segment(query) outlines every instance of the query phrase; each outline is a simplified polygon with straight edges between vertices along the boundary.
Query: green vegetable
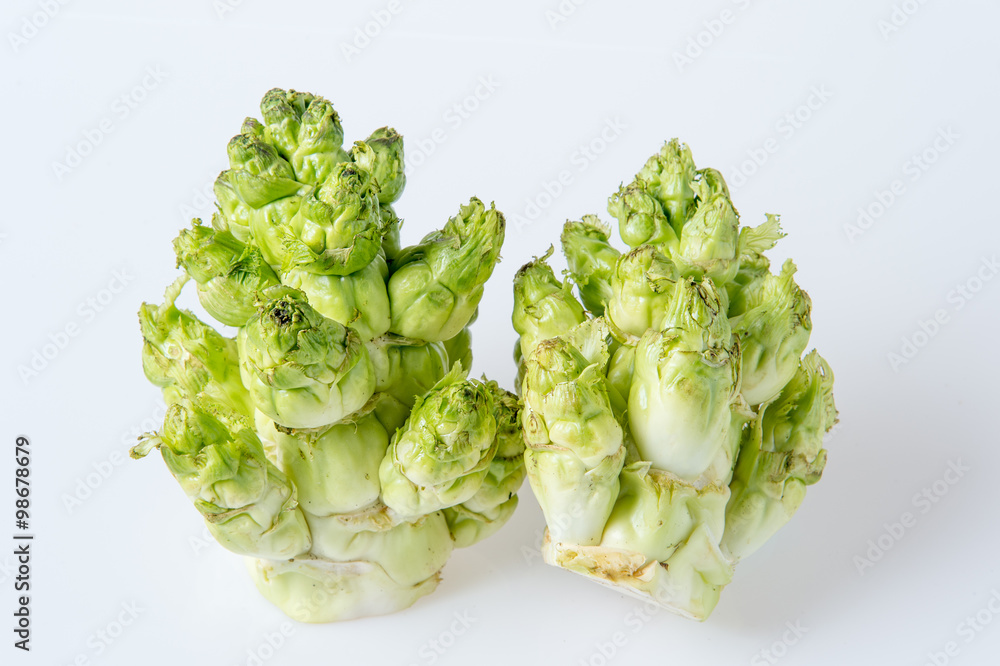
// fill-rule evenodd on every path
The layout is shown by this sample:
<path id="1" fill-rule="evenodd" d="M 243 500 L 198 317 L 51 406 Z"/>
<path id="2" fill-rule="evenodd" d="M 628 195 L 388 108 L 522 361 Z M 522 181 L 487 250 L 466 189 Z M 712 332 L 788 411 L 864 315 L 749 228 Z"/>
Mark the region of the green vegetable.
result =
<path id="1" fill-rule="evenodd" d="M 280 231 L 271 235 L 271 254 L 284 268 L 297 267 L 323 275 L 348 275 L 367 266 L 379 252 L 383 230 L 376 188 L 372 175 L 364 164 L 347 162 L 336 165 L 329 177 L 315 191 L 303 197 L 296 213 Z M 369 158 L 373 159 L 370 149 L 365 146 Z"/>
<path id="2" fill-rule="evenodd" d="M 261 110 L 264 121 L 264 126 L 250 119 L 253 132 L 263 140 L 272 145 L 291 166 L 298 181 L 310 184 L 322 183 L 337 165 L 348 160 L 342 146 L 344 135 L 339 116 L 328 101 L 310 94 L 291 90 L 273 89 L 266 94 L 261 103 Z"/>
<path id="3" fill-rule="evenodd" d="M 459 333 L 474 316 L 483 293 L 483 286 L 492 273 L 504 238 L 505 224 L 503 216 L 491 206 L 488 211 L 479 199 L 473 197 L 468 204 L 461 207 L 458 215 L 450 219 L 442 230 L 429 234 L 417 245 L 405 249 L 393 261 L 388 287 L 392 316 L 391 332 L 401 336 L 433 342 L 450 339 Z"/>
<path id="4" fill-rule="evenodd" d="M 219 210 L 208 227 L 197 220 L 173 242 L 178 264 L 186 273 L 168 288 L 164 304 L 141 306 L 142 364 L 148 379 L 162 390 L 169 407 L 162 431 L 145 436 L 132 452 L 138 458 L 156 448 L 221 545 L 243 556 L 260 594 L 303 623 L 336 621 L 400 610 L 435 589 L 451 552 L 494 534 L 511 517 L 525 475 L 518 400 L 493 382 L 465 379 L 473 360 L 470 327 L 504 239 L 504 216 L 475 197 L 440 229 L 411 247 L 400 247 L 401 222 L 392 207 L 405 186 L 403 138 L 391 128 L 380 128 L 345 151 L 340 119 L 327 100 L 305 93 L 275 89 L 261 103 L 263 122 L 248 118 L 228 146 L 230 167 L 215 181 Z M 196 283 L 200 304 L 214 318 L 237 329 L 235 338 L 225 337 L 174 302 L 189 279 Z"/>
<path id="5" fill-rule="evenodd" d="M 469 500 L 481 487 L 496 451 L 496 405 L 490 392 L 481 383 L 464 379 L 461 365 L 457 367 L 416 401 L 406 426 L 396 432 L 379 469 L 383 500 L 387 506 L 401 516 L 410 517 L 431 513 Z"/>
<path id="6" fill-rule="evenodd" d="M 733 318 L 733 332 L 740 339 L 742 351 L 742 393 L 749 404 L 761 404 L 773 398 L 791 379 L 808 342 L 811 330 L 811 299 L 794 282 L 795 265 L 788 259 L 778 276 L 767 273 L 754 280 L 743 289 L 732 312 L 740 311 Z"/>
<path id="7" fill-rule="evenodd" d="M 608 395 L 608 382 L 602 371 L 608 361 L 607 328 L 602 319 L 598 318 L 581 324 L 566 335 L 546 340 L 535 347 L 526 362 L 526 372 L 522 386 L 523 405 L 522 428 L 526 445 L 525 459 L 529 480 L 546 516 L 552 539 L 584 545 L 597 545 L 620 490 L 619 475 L 626 457 L 623 426 L 617 420 Z"/>
<path id="8" fill-rule="evenodd" d="M 355 512 L 373 504 L 378 500 L 380 492 L 378 469 L 388 447 L 389 435 L 373 414 L 369 413 L 355 421 L 334 424 L 314 431 L 300 431 L 274 428 L 274 457 L 297 489 L 300 506 L 311 515 L 325 516 Z"/>
<path id="9" fill-rule="evenodd" d="M 174 304 L 188 278 L 183 276 L 167 289 L 164 304 L 157 306 L 143 303 L 139 311 L 140 328 L 143 335 L 142 364 L 145 375 L 150 382 L 163 389 L 164 398 L 168 405 L 184 399 L 203 396 L 225 405 L 234 411 L 249 416 L 254 412 L 250 397 L 240 379 L 237 345 L 234 339 L 224 337 L 189 311 L 179 309 Z"/>
<path id="10" fill-rule="evenodd" d="M 679 277 L 676 266 L 653 245 L 642 245 L 622 256 L 615 267 L 611 282 L 612 295 L 606 308 L 606 319 L 620 337 L 640 338 L 650 328 L 659 329 Z"/>
<path id="11" fill-rule="evenodd" d="M 471 367 L 472 357 L 472 340 L 470 327 L 467 326 L 461 330 L 452 338 L 443 342 L 443 346 L 448 360 L 445 367 L 452 366 L 456 363 L 460 364 L 465 368 Z"/>
<path id="12" fill-rule="evenodd" d="M 629 427 L 642 460 L 651 462 L 654 467 L 692 482 L 703 477 L 712 482 L 722 480 L 730 474 L 735 452 L 726 449 L 732 440 L 733 411 L 738 405 L 739 357 L 726 315 L 722 312 L 717 292 L 711 280 L 700 283 L 685 279 L 678 281 L 660 330 L 649 329 L 636 345 L 633 376 L 628 399 Z"/>
<path id="13" fill-rule="evenodd" d="M 161 435 L 147 438 L 133 449 L 133 457 L 142 457 L 155 448 L 159 449 L 168 468 L 202 515 L 212 535 L 228 549 L 238 554 L 271 559 L 288 559 L 308 551 L 312 542 L 302 511 L 297 506 L 294 487 L 280 470 L 265 458 L 264 450 L 248 419 L 211 402 L 192 402 L 186 399 L 169 406 Z"/>
<path id="14" fill-rule="evenodd" d="M 321 315 L 309 305 L 303 292 L 281 285 L 261 292 L 262 303 L 257 316 L 240 329 L 237 339 L 240 355 L 241 377 L 257 409 L 283 426 L 291 428 L 316 428 L 339 421 L 362 407 L 375 391 L 375 377 L 367 349 L 357 332 Z"/>
<path id="15" fill-rule="evenodd" d="M 755 551 L 794 515 L 804 499 L 806 486 L 816 483 L 820 478 L 826 463 L 826 451 L 822 448 L 824 435 L 836 422 L 837 413 L 832 394 L 833 374 L 827 362 L 814 351 L 801 360 L 795 374 L 773 401 L 761 406 L 750 428 L 745 430 L 732 484 L 732 497 L 726 510 L 726 528 L 721 545 L 733 560 L 738 560 Z"/>
<path id="16" fill-rule="evenodd" d="M 265 259 L 272 265 L 280 263 L 272 254 L 272 245 L 261 241 L 275 234 L 282 221 L 297 211 L 303 192 L 307 191 L 308 185 L 297 181 L 291 165 L 280 156 L 276 148 L 262 140 L 259 123 L 249 118 L 244 124 L 243 132 L 232 139 L 228 147 L 230 169 L 222 172 L 216 180 L 214 190 L 219 206 L 222 228 L 228 230 L 239 240 L 246 241 L 252 232 L 255 237 L 255 243 L 261 250 Z"/>
<path id="17" fill-rule="evenodd" d="M 380 204 L 387 205 L 397 200 L 402 193 L 406 180 L 404 170 L 405 166 L 403 158 L 403 139 L 393 128 L 380 128 L 373 133 L 363 142 L 374 151 L 376 157 L 373 174 L 378 190 L 378 199 Z"/>
<path id="18" fill-rule="evenodd" d="M 244 325 L 256 312 L 255 296 L 258 291 L 279 283 L 279 278 L 264 260 L 259 250 L 238 240 L 229 231 L 203 226 L 200 219 L 194 219 L 191 230 L 183 230 L 174 242 L 177 263 L 196 281 L 200 303 L 209 314 L 224 324 L 236 327 Z"/>
<path id="19" fill-rule="evenodd" d="M 588 311 L 597 316 L 604 314 L 605 308 L 612 295 L 611 279 L 621 253 L 608 242 L 610 229 L 595 216 L 587 215 L 580 221 L 566 221 L 561 237 L 562 248 L 567 259 L 572 277 L 578 288 L 583 302 Z"/>
<path id="20" fill-rule="evenodd" d="M 671 225 L 671 221 L 659 203 L 640 181 L 620 188 L 619 192 L 611 197 L 608 208 L 610 214 L 618 219 L 620 234 L 624 242 L 633 248 L 648 244 L 676 246 L 678 241 L 678 233 Z"/>
<path id="21" fill-rule="evenodd" d="M 387 204 L 380 204 L 380 215 L 382 219 L 382 226 L 383 230 L 382 241 L 382 252 L 387 262 L 394 262 L 401 252 L 400 237 L 400 229 L 402 225 L 402 221 L 396 214 L 391 205 Z"/>
<path id="22" fill-rule="evenodd" d="M 313 273 L 300 268 L 294 268 L 281 274 L 284 284 L 302 291 L 307 297 L 309 303 L 322 315 L 354 330 L 366 341 L 379 337 L 388 331 L 390 324 L 390 309 L 385 280 L 387 269 L 385 260 L 377 254 L 366 266 L 355 272 L 347 275 L 325 275 Z"/>
<path id="23" fill-rule="evenodd" d="M 427 343 L 418 345 L 398 345 L 389 347 L 388 352 L 393 366 L 384 393 L 394 398 L 409 409 L 413 407 L 418 397 L 425 395 L 447 372 L 449 362 L 446 349 L 442 343 Z"/>
<path id="24" fill-rule="evenodd" d="M 546 254 L 523 266 L 514 277 L 514 298 L 513 325 L 520 338 L 520 351 L 522 358 L 526 358 L 539 341 L 559 335 L 585 320 L 584 308 L 573 294 L 572 283 L 559 281 L 545 261 L 553 252 L 551 246 Z"/>
<path id="25" fill-rule="evenodd" d="M 686 220 L 690 217 L 694 196 L 692 182 L 697 174 L 691 150 L 685 145 L 674 139 L 665 143 L 658 154 L 651 156 L 637 175 L 632 184 L 647 189 L 660 205 L 660 209 L 667 217 L 671 225 L 679 236 Z M 638 244 L 629 243 L 633 248 Z"/>
<path id="26" fill-rule="evenodd" d="M 471 545 L 495 533 L 512 515 L 518 503 L 516 492 L 520 487 L 525 477 L 525 472 L 523 456 L 525 449 L 518 422 L 519 406 L 515 395 L 500 388 L 496 382 L 488 381 L 485 386 L 497 406 L 496 450 L 482 484 L 476 493 L 464 502 L 444 509 L 444 513 L 457 547 Z"/>
<path id="27" fill-rule="evenodd" d="M 621 238 L 631 249 L 622 255 L 610 245 L 607 229 L 594 215 L 565 225 L 562 241 L 570 271 L 586 311 L 545 262 L 550 253 L 525 265 L 515 277 L 512 321 L 520 337 L 514 356 L 518 366 L 527 476 L 548 523 L 542 552 L 545 561 L 640 597 L 688 617 L 703 620 L 712 612 L 738 561 L 761 546 L 801 506 L 806 486 L 819 480 L 826 458 L 822 437 L 836 422 L 831 369 L 814 350 L 803 358 L 811 330 L 809 297 L 794 282 L 795 266 L 789 261 L 774 275 L 765 254 L 782 236 L 776 215 L 757 227 L 742 227 L 722 175 L 714 169 L 696 169 L 689 149 L 674 139 L 648 161 L 634 179 L 609 199 L 608 210 L 618 220 Z"/>

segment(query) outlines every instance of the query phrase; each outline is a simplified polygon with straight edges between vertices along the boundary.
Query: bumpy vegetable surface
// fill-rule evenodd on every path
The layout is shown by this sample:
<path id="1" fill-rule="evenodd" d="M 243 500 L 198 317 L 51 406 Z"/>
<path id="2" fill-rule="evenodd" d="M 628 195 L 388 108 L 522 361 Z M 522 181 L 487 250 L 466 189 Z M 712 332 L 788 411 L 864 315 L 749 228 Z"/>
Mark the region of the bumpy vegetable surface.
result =
<path id="1" fill-rule="evenodd" d="M 630 249 L 623 253 L 610 245 L 611 230 L 594 215 L 566 223 L 561 240 L 569 268 L 567 281 L 560 281 L 545 261 L 552 252 L 522 267 L 515 277 L 513 323 L 520 337 L 517 348 L 527 475 L 548 523 L 542 549 L 544 560 L 682 614 L 703 621 L 713 610 L 738 561 L 756 550 L 790 519 L 803 500 L 806 486 L 819 481 L 826 459 L 822 437 L 836 423 L 832 369 L 814 350 L 803 357 L 811 332 L 810 299 L 794 282 L 795 266 L 790 260 L 774 275 L 764 254 L 783 236 L 774 215 L 757 227 L 742 227 L 720 172 L 696 169 L 688 147 L 673 139 L 647 161 L 634 180 L 609 198 L 608 212 L 618 220 L 620 237 Z"/>
<path id="2" fill-rule="evenodd" d="M 472 360 L 470 331 L 485 284 L 499 258 L 505 228 L 503 215 L 474 198 L 441 228 L 411 247 L 399 248 L 400 221 L 392 207 L 405 186 L 402 136 L 383 127 L 345 151 L 339 117 L 327 100 L 308 94 L 277 89 L 267 92 L 261 104 L 263 122 L 249 118 L 228 146 L 230 166 L 215 182 L 218 210 L 209 227 L 197 219 L 173 241 L 178 265 L 186 273 L 169 288 L 163 305 L 142 305 L 143 367 L 148 379 L 163 390 L 168 409 L 162 431 L 146 436 L 131 453 L 140 458 L 156 448 L 219 542 L 229 550 L 248 557 L 248 568 L 262 594 L 298 621 L 323 622 L 396 611 L 435 589 L 450 552 L 492 535 L 512 515 L 525 474 L 517 398 L 491 381 L 466 378 Z M 194 280 L 201 305 L 213 318 L 238 330 L 228 338 L 174 303 L 187 280 Z"/>

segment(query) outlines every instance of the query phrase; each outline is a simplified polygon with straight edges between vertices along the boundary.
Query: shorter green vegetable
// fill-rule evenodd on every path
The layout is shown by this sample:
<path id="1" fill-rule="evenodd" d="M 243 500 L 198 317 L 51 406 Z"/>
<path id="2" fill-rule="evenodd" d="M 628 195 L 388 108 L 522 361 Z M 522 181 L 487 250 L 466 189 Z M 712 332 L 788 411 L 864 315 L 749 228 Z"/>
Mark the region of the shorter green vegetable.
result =
<path id="1" fill-rule="evenodd" d="M 811 333 L 811 299 L 794 281 L 795 266 L 789 259 L 775 275 L 765 254 L 783 235 L 775 215 L 756 227 L 742 227 L 721 172 L 696 168 L 689 149 L 674 139 L 648 160 L 633 180 L 609 198 L 608 211 L 618 220 L 621 239 L 632 249 L 622 254 L 612 247 L 606 228 L 593 215 L 565 225 L 562 246 L 585 311 L 545 262 L 550 253 L 525 265 L 515 276 L 512 320 L 520 338 L 515 351 L 523 410 L 521 419 L 527 475 L 547 523 L 542 559 L 680 614 L 703 621 L 712 612 L 739 559 L 754 551 L 798 510 L 808 485 L 818 480 L 825 464 L 822 437 L 836 421 L 830 368 L 814 351 L 802 358 Z"/>

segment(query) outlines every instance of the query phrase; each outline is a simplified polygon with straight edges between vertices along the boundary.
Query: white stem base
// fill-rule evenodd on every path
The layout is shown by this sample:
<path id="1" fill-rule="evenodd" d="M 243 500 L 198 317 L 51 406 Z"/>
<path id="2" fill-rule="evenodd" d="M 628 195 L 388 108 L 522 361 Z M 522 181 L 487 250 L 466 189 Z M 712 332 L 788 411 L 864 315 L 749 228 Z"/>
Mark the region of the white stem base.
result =
<path id="1" fill-rule="evenodd" d="M 418 599 L 434 590 L 440 579 L 439 572 L 414 586 L 403 586 L 391 579 L 379 565 L 367 562 L 354 562 L 340 563 L 317 559 L 297 559 L 278 561 L 246 558 L 247 567 L 260 593 L 294 620 L 309 623 L 324 623 L 392 613 L 409 607 Z"/>

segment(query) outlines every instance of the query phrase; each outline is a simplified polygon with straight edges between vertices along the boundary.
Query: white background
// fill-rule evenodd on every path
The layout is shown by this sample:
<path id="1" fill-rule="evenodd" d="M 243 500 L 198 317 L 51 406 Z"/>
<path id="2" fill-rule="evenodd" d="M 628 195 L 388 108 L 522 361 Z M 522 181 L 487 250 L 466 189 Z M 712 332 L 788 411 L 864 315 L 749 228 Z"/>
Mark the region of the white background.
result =
<path id="1" fill-rule="evenodd" d="M 267 664 L 431 664 L 507 664 L 770 663 L 761 651 L 773 649 L 781 664 L 927 664 L 993 664 L 1000 649 L 998 551 L 997 330 L 1000 281 L 986 265 L 1000 246 L 997 206 L 998 6 L 991 1 L 900 0 L 892 32 L 894 0 L 654 2 L 586 1 L 559 17 L 557 0 L 483 3 L 407 0 L 363 50 L 348 56 L 343 49 L 388 2 L 174 2 L 161 4 L 76 0 L 41 10 L 42 2 L 5 2 L 1 13 L 3 215 L 0 219 L 3 320 L 0 536 L 13 544 L 13 444 L 16 434 L 31 436 L 33 497 L 32 653 L 13 649 L 11 546 L 0 549 L 0 631 L 4 664 L 247 664 L 250 650 L 269 657 Z M 120 459 L 138 432 L 157 426 L 159 393 L 142 376 L 136 311 L 141 300 L 157 301 L 176 273 L 170 241 L 189 218 L 212 210 L 203 193 L 226 163 L 225 144 L 273 85 L 312 91 L 335 102 L 350 142 L 387 123 L 404 134 L 411 158 L 429 145 L 398 206 L 409 244 L 439 225 L 473 194 L 492 202 L 509 217 L 506 245 L 474 330 L 475 371 L 512 385 L 511 276 L 521 264 L 556 241 L 565 218 L 605 212 L 606 198 L 673 135 L 689 143 L 698 164 L 723 170 L 746 225 L 778 212 L 788 236 L 773 254 L 794 257 L 814 304 L 814 343 L 834 367 L 841 424 L 828 441 L 829 465 L 793 522 L 741 566 L 710 620 L 702 624 L 663 614 L 641 621 L 637 602 L 542 564 L 532 550 L 544 522 L 526 483 L 517 515 L 500 535 L 453 555 L 438 591 L 397 615 L 326 626 L 296 625 L 273 655 L 266 641 L 287 619 L 258 595 L 237 557 L 203 541 L 200 520 L 159 460 Z M 29 377 L 32 358 L 72 323 L 79 332 Z M 897 180 L 896 198 L 866 228 L 851 226 Z M 124 604 L 136 604 L 139 616 L 108 644 L 97 636 L 116 623 Z M 56 166 L 86 142 L 97 143 L 67 174 Z M 463 635 L 449 639 L 455 613 L 475 620 Z M 571 183 L 552 198 L 545 188 L 563 170 Z M 915 345 L 905 363 L 890 363 L 906 339 Z M 950 462 L 969 468 L 954 484 L 945 481 Z M 618 631 L 621 644 L 609 659 L 600 654 Z M 105 292 L 117 272 L 126 278 L 120 293 Z M 477 107 L 464 118 L 449 110 L 456 104 Z M 436 654 L 429 641 L 439 639 L 450 647 Z M 962 623 L 979 613 L 980 631 Z M 925 171 L 911 160 L 927 151 Z M 892 529 L 909 512 L 910 528 Z M 927 326 L 940 309 L 945 324 Z M 807 630 L 796 639 L 785 623 Z M 85 303 L 103 297 L 100 313 Z"/>

